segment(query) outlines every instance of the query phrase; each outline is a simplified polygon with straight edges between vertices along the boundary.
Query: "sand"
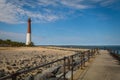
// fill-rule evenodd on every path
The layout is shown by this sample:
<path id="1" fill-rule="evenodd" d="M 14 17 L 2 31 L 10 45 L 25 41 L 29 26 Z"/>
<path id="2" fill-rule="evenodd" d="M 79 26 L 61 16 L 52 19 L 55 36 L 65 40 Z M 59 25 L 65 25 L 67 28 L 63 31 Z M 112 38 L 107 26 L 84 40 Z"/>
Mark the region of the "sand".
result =
<path id="1" fill-rule="evenodd" d="M 76 53 L 73 51 L 84 51 L 89 49 L 80 49 L 68 48 L 52 47 L 0 47 L 0 71 L 3 71 L 6 75 L 9 74 L 13 73 L 19 70 L 26 68 L 26 67 L 29 68 L 37 66 L 43 64 L 53 61 L 57 60 L 58 59 L 62 58 L 66 56 L 69 56 Z M 46 70 L 45 66 L 44 68 L 42 68 L 39 70 L 33 72 L 31 72 L 35 74 L 44 70 L 45 68 Z M 56 65 L 60 65 L 58 64 L 53 64 Z"/>

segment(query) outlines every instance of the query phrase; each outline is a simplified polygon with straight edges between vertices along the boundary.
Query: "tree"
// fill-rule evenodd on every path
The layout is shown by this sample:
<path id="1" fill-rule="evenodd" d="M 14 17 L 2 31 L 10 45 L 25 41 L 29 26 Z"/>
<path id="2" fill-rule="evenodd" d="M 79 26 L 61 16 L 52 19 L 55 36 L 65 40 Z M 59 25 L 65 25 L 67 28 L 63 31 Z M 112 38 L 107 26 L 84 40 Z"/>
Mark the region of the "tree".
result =
<path id="1" fill-rule="evenodd" d="M 34 46 L 34 43 L 32 42 L 27 46 Z"/>
<path id="2" fill-rule="evenodd" d="M 0 39 L 0 45 L 3 46 L 17 46 L 17 47 L 21 46 L 25 46 L 25 43 L 13 41 L 9 40 L 10 39 L 4 40 Z M 33 44 L 34 43 L 30 44 L 33 45 Z"/>

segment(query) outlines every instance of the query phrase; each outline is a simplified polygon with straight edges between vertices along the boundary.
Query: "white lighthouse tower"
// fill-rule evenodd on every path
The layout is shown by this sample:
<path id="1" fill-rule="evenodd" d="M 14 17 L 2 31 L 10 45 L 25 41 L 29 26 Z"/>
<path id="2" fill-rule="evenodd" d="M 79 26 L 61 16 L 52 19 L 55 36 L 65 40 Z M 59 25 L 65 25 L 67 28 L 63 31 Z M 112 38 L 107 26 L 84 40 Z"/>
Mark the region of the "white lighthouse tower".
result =
<path id="1" fill-rule="evenodd" d="M 28 26 L 26 38 L 26 45 L 30 45 L 31 43 L 31 19 L 29 17 L 28 22 Z"/>

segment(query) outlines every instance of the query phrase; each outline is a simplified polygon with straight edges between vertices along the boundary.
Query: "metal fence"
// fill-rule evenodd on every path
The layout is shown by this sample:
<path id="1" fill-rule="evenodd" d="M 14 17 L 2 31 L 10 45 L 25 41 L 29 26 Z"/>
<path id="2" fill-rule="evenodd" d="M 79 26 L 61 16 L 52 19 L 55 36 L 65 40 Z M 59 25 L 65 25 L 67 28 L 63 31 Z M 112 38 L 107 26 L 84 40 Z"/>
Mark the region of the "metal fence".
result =
<path id="1" fill-rule="evenodd" d="M 44 64 L 38 66 L 23 70 L 18 71 L 15 73 L 5 76 L 0 78 L 0 80 L 18 80 L 18 76 L 22 75 L 20 74 L 28 73 L 32 71 L 40 68 L 43 67 L 54 64 L 55 63 L 62 61 L 64 63 L 59 66 L 62 68 L 62 75 L 56 78 L 55 80 L 66 80 L 66 74 L 69 72 L 71 72 L 71 76 L 70 79 L 73 80 L 73 73 L 77 68 L 81 68 L 85 67 L 85 62 L 89 61 L 91 57 L 93 57 L 95 54 L 97 50 L 95 49 L 91 49 L 93 50 L 90 50 L 82 52 L 78 51 L 74 51 L 76 52 L 76 54 L 69 56 L 59 59 L 56 60 L 48 63 Z"/>

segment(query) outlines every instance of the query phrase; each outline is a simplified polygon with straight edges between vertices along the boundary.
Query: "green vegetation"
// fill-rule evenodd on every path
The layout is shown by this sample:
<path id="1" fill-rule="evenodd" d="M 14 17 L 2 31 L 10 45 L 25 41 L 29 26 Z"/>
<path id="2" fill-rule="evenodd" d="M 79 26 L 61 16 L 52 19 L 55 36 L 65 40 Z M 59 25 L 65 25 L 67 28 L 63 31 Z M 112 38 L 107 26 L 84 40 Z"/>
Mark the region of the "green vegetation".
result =
<path id="1" fill-rule="evenodd" d="M 12 41 L 8 39 L 6 40 L 4 40 L 0 39 L 0 46 L 5 47 L 3 46 L 8 47 L 17 47 L 26 46 L 25 43 L 21 42 Z M 30 45 L 26 45 L 28 46 L 31 47 L 29 46 L 34 46 L 34 43 L 32 41 Z"/>
<path id="2" fill-rule="evenodd" d="M 34 46 L 34 43 L 32 42 L 28 45 L 26 46 L 30 47 Z"/>
<path id="3" fill-rule="evenodd" d="M 21 42 L 12 41 L 8 39 L 6 40 L 4 40 L 0 39 L 0 46 L 1 46 L 5 47 L 3 46 L 8 47 L 15 47 L 26 46 L 25 43 Z M 29 46 L 33 46 L 34 44 L 33 43 Z"/>
<path id="4" fill-rule="evenodd" d="M 31 41 L 30 46 L 34 46 L 34 43 L 32 42 Z"/>

